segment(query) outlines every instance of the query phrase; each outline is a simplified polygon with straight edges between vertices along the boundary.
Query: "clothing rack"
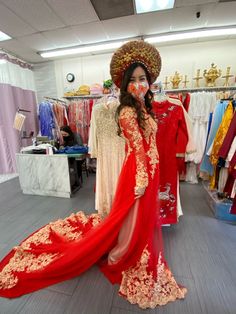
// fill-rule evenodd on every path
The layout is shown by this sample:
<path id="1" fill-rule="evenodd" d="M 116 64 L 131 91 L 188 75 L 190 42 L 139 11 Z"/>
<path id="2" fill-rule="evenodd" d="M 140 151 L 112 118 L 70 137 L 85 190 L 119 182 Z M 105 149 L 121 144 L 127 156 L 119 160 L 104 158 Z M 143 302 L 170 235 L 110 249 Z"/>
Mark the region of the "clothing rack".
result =
<path id="1" fill-rule="evenodd" d="M 164 92 L 169 93 L 175 93 L 188 92 L 192 93 L 193 92 L 210 91 L 232 91 L 236 90 L 236 86 L 230 86 L 226 87 L 224 86 L 220 87 L 221 86 L 217 87 L 208 87 L 192 88 L 176 89 L 172 89 L 164 90 Z M 154 91 L 154 93 L 157 92 L 158 94 L 158 91 Z"/>
<path id="2" fill-rule="evenodd" d="M 52 100 L 63 103 L 63 104 L 67 104 L 65 103 L 67 102 L 60 99 L 46 96 L 44 96 L 45 99 Z"/>

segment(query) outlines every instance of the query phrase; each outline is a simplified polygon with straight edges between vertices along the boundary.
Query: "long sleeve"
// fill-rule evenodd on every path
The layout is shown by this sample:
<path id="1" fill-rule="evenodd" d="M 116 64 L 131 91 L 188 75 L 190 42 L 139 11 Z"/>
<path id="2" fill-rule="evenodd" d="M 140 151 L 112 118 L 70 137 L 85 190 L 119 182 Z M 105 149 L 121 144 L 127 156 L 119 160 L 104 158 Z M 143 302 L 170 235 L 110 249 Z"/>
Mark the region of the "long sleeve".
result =
<path id="1" fill-rule="evenodd" d="M 187 128 L 183 111 L 183 110 L 180 106 L 179 115 L 179 119 L 177 137 L 176 146 L 177 152 L 176 150 L 176 155 L 180 157 L 184 157 L 186 152 L 186 148 L 188 141 L 188 132 Z"/>
<path id="2" fill-rule="evenodd" d="M 135 188 L 139 189 L 140 188 L 146 188 L 148 185 L 148 181 L 147 164 L 146 157 L 143 145 L 143 139 L 137 120 L 137 115 L 134 110 L 130 107 L 124 107 L 121 112 L 119 119 L 119 123 L 123 134 L 126 139 L 129 149 L 128 154 L 133 151 L 135 156 L 136 164 L 136 174 L 135 178 L 136 180 L 136 184 Z"/>
<path id="3" fill-rule="evenodd" d="M 96 116 L 95 110 L 95 106 L 92 111 L 90 125 L 89 134 L 89 138 L 88 142 L 89 152 L 92 158 L 97 158 L 97 137 L 96 124 L 96 120 L 95 116 Z"/>

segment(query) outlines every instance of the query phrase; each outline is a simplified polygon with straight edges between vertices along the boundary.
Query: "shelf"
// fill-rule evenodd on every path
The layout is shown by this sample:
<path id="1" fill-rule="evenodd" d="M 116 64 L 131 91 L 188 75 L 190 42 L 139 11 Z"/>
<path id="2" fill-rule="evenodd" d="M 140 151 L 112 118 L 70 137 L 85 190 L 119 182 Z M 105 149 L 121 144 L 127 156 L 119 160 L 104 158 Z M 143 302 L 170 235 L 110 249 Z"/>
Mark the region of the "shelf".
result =
<path id="1" fill-rule="evenodd" d="M 229 87 L 221 86 L 217 86 L 215 87 L 207 87 L 193 88 L 175 89 L 167 89 L 163 91 L 166 93 L 171 93 L 188 92 L 193 92 L 210 91 L 231 91 L 236 90 L 236 86 L 227 86 Z"/>
<path id="2" fill-rule="evenodd" d="M 101 98 L 109 94 L 103 94 L 101 95 L 88 95 L 72 96 L 64 96 L 61 98 L 68 99 L 96 99 Z"/>

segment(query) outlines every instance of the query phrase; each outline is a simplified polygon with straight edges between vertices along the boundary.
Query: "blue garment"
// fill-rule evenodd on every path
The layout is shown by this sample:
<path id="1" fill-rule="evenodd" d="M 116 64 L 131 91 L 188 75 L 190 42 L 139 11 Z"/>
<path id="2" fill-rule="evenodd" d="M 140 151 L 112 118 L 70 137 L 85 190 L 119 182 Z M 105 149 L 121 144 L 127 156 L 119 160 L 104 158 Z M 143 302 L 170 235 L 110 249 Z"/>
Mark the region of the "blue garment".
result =
<path id="1" fill-rule="evenodd" d="M 70 146 L 70 147 L 68 146 L 64 148 L 57 151 L 58 154 L 84 154 L 88 153 L 88 147 L 80 146 L 76 145 L 74 146 Z"/>
<path id="2" fill-rule="evenodd" d="M 53 135 L 52 131 L 54 127 L 55 129 L 54 115 L 52 109 L 52 105 L 48 102 L 41 102 L 39 105 L 39 113 L 40 127 L 41 135 L 44 136 L 48 136 L 49 139 L 53 139 Z"/>
<path id="3" fill-rule="evenodd" d="M 219 101 L 216 105 L 214 112 L 209 135 L 207 143 L 205 150 L 205 153 L 200 167 L 200 171 L 206 172 L 210 175 L 213 175 L 214 169 L 211 163 L 210 162 L 209 157 L 207 153 L 213 142 L 215 138 L 217 132 L 222 120 L 224 114 L 229 102 L 227 101 Z"/>

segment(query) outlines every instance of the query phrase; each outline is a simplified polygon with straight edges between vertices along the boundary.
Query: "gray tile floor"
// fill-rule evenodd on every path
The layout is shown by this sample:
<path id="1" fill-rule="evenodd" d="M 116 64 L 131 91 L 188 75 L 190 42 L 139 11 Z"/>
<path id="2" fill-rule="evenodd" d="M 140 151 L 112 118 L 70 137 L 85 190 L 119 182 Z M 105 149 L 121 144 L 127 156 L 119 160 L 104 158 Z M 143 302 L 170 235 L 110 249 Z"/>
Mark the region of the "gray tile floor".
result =
<path id="1" fill-rule="evenodd" d="M 0 314 L 37 314 L 41 313 L 93 314 L 131 314 L 143 312 L 147 313 L 186 314 L 236 314 L 236 273 L 235 269 L 236 261 L 236 226 L 219 221 L 215 219 L 208 205 L 207 194 L 201 185 L 191 185 L 184 183 L 181 187 L 181 197 L 184 213 L 178 225 L 164 228 L 163 232 L 165 245 L 166 258 L 177 280 L 188 288 L 188 293 L 185 300 L 171 303 L 163 307 L 159 307 L 153 310 L 141 310 L 136 306 L 129 303 L 117 295 L 118 287 L 111 285 L 95 266 L 78 278 L 52 286 L 34 293 L 12 300 L 0 298 Z M 0 184 L 0 258 L 3 258 L 8 251 L 36 229 L 51 221 L 68 215 L 73 211 L 82 209 L 88 213 L 92 212 L 94 207 L 94 194 L 93 189 L 95 178 L 92 174 L 86 179 L 83 186 L 72 199 L 24 195 L 21 193 L 18 178 Z"/>

